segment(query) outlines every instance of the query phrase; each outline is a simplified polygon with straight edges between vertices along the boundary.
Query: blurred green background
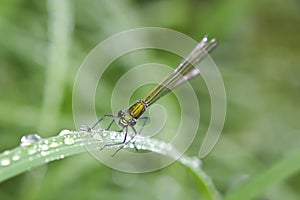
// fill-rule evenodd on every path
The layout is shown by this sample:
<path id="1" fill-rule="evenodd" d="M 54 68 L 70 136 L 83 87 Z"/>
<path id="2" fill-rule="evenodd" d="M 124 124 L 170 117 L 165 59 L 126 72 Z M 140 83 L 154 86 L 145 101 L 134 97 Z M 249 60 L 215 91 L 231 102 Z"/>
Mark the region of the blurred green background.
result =
<path id="1" fill-rule="evenodd" d="M 219 39 L 219 46 L 212 56 L 223 76 L 227 94 L 227 116 L 225 126 L 221 137 L 213 151 L 203 161 L 203 168 L 213 180 L 222 195 L 234 190 L 238 186 L 292 152 L 300 149 L 300 78 L 300 0 L 262 0 L 243 0 L 214 1 L 180 0 L 167 1 L 159 0 L 90 0 L 82 1 L 50 0 L 46 1 L 32 0 L 1 0 L 0 5 L 0 152 L 16 147 L 24 134 L 38 133 L 43 137 L 49 137 L 66 128 L 75 129 L 72 114 L 72 89 L 75 76 L 80 64 L 91 50 L 100 42 L 112 35 L 132 28 L 150 26 L 170 28 L 188 35 L 196 40 L 201 39 L 205 33 Z M 60 160 L 18 176 L 0 184 L 0 199 L 150 199 L 200 199 L 201 194 L 193 176 L 178 163 L 156 172 L 141 175 L 120 173 L 100 164 L 87 154 Z M 298 172 L 286 180 L 269 188 L 259 199 L 299 199 L 300 176 Z M 209 119 L 209 96 L 201 105 L 204 110 L 204 121 Z M 113 69 L 105 80 L 107 91 L 113 90 Z M 189 151 L 189 155 L 196 155 L 201 143 L 201 135 Z M 156 53 L 156 57 L 171 65 L 179 62 Z M 99 115 L 109 111 L 106 103 L 97 105 L 97 111 Z M 120 61 L 114 70 L 129 70 L 125 62 Z"/>

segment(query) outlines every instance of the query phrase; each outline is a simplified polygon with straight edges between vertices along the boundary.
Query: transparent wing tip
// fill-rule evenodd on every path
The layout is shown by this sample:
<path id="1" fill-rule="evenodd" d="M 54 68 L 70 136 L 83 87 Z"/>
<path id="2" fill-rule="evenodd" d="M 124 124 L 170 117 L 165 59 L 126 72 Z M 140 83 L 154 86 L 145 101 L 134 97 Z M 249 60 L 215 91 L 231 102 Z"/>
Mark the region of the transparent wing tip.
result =
<path id="1" fill-rule="evenodd" d="M 198 46 L 202 49 L 202 48 L 206 50 L 207 53 L 208 51 L 208 53 L 212 51 L 213 49 L 217 47 L 218 43 L 217 39 L 214 38 L 210 40 L 208 39 L 208 35 L 205 35 L 201 41 L 200 42 Z"/>
<path id="2" fill-rule="evenodd" d="M 213 50 L 216 48 L 218 43 L 216 39 L 214 38 L 210 40 L 209 41 L 208 35 L 205 35 L 201 41 L 198 44 L 186 58 L 185 60 L 190 63 L 195 64 L 198 62 L 199 62 L 204 58 Z"/>
<path id="3" fill-rule="evenodd" d="M 206 43 L 207 43 L 208 39 L 208 35 L 206 34 L 201 41 L 201 42 Z"/>

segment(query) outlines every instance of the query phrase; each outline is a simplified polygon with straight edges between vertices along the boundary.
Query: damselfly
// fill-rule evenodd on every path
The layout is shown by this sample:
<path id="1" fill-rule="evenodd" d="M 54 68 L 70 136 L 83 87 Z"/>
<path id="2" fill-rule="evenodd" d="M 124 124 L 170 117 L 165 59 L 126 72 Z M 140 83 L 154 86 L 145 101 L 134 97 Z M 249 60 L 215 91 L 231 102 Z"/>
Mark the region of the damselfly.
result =
<path id="1" fill-rule="evenodd" d="M 217 39 L 208 40 L 208 36 L 205 36 L 191 52 L 178 66 L 176 69 L 175 69 L 149 92 L 144 98 L 137 101 L 127 109 L 123 109 L 118 112 L 119 115 L 107 114 L 100 118 L 92 127 L 92 129 L 96 127 L 101 121 L 108 117 L 114 118 L 109 125 L 105 130 L 109 129 L 117 118 L 119 121 L 118 123 L 121 128 L 120 131 L 124 132 L 124 137 L 123 141 L 118 143 L 106 144 L 103 148 L 108 146 L 121 145 L 114 155 L 125 146 L 134 139 L 136 135 L 140 134 L 148 119 L 148 117 L 142 115 L 150 105 L 151 105 L 178 86 L 199 75 L 201 71 L 197 68 L 195 66 L 207 56 L 217 45 Z M 135 127 L 137 120 L 143 120 L 143 122 L 140 130 L 138 132 Z M 129 127 L 133 130 L 133 135 L 129 141 L 126 141 Z"/>

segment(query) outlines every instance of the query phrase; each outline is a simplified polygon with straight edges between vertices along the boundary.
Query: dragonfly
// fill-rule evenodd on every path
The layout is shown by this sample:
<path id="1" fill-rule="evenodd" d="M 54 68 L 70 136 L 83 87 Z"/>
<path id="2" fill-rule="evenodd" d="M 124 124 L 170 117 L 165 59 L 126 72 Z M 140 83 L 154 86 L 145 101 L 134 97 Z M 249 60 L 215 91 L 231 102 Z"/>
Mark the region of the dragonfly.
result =
<path id="1" fill-rule="evenodd" d="M 143 98 L 138 100 L 132 105 L 129 108 L 120 110 L 117 115 L 111 114 L 106 114 L 97 121 L 90 129 L 93 129 L 102 121 L 106 118 L 114 118 L 105 130 L 109 130 L 116 119 L 121 129 L 120 132 L 124 133 L 123 141 L 116 143 L 108 144 L 104 145 L 101 149 L 111 146 L 119 146 L 118 150 L 112 155 L 114 155 L 120 150 L 133 141 L 135 137 L 141 133 L 149 118 L 148 116 L 142 116 L 149 106 L 150 106 L 162 97 L 169 93 L 177 87 L 182 84 L 200 75 L 200 71 L 198 68 L 194 67 L 205 58 L 206 58 L 211 51 L 217 47 L 217 40 L 214 38 L 209 40 L 207 34 L 204 37 L 180 64 L 168 75 L 159 83 L 147 94 Z M 135 128 L 138 120 L 142 121 L 141 127 L 139 131 Z M 129 131 L 130 127 L 133 132 L 133 135 L 128 142 L 127 138 Z"/>

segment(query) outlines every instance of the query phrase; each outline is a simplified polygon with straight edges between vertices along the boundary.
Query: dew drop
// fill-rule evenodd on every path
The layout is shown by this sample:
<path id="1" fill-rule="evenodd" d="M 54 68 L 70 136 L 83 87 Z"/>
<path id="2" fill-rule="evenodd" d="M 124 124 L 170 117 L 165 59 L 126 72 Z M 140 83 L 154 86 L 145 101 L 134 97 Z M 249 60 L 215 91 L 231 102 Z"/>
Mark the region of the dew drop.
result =
<path id="1" fill-rule="evenodd" d="M 49 149 L 49 146 L 45 144 L 41 144 L 40 146 L 39 144 L 39 148 L 43 151 L 45 151 Z"/>
<path id="2" fill-rule="evenodd" d="M 33 143 L 40 141 L 42 139 L 39 135 L 35 134 L 28 134 L 30 135 L 26 135 L 21 138 L 21 144 L 19 145 L 23 146 L 27 146 Z"/>
<path id="3" fill-rule="evenodd" d="M 110 138 L 110 139 L 115 140 L 116 138 L 116 136 L 112 134 Z"/>
<path id="4" fill-rule="evenodd" d="M 61 160 L 62 159 L 66 156 L 62 154 L 63 155 L 60 155 Z"/>
<path id="5" fill-rule="evenodd" d="M 45 156 L 49 154 L 49 151 L 41 151 L 40 155 L 43 156 Z"/>
<path id="6" fill-rule="evenodd" d="M 134 144 L 130 143 L 129 145 L 129 149 L 130 147 L 131 149 L 135 148 Z"/>
<path id="7" fill-rule="evenodd" d="M 107 132 L 103 132 L 102 136 L 103 134 L 103 137 L 106 137 L 107 136 Z"/>
<path id="8" fill-rule="evenodd" d="M 28 149 L 27 153 L 30 155 L 35 154 L 37 152 L 36 147 L 35 145 L 34 147 L 33 147 L 29 149 Z"/>
<path id="9" fill-rule="evenodd" d="M 199 159 L 195 158 L 182 157 L 181 159 L 180 157 L 180 161 L 186 165 L 188 165 L 192 167 L 193 168 L 200 168 L 201 166 L 201 161 Z"/>
<path id="10" fill-rule="evenodd" d="M 193 168 L 200 168 L 201 166 L 201 161 L 197 159 L 193 159 L 191 163 L 191 166 L 193 166 Z"/>
<path id="11" fill-rule="evenodd" d="M 124 136 L 120 135 L 117 135 L 116 139 L 120 140 L 124 139 Z"/>
<path id="12" fill-rule="evenodd" d="M 49 147 L 52 148 L 54 148 L 60 145 L 58 143 L 54 141 L 55 142 L 50 143 Z"/>
<path id="13" fill-rule="evenodd" d="M 71 131 L 66 129 L 62 130 L 59 134 L 59 136 L 61 136 L 71 134 Z"/>
<path id="14" fill-rule="evenodd" d="M 13 156 L 12 159 L 14 161 L 16 161 L 20 159 L 20 155 L 17 154 Z"/>
<path id="15" fill-rule="evenodd" d="M 91 129 L 88 125 L 84 124 L 80 126 L 79 130 L 82 131 L 91 131 Z"/>
<path id="16" fill-rule="evenodd" d="M 73 138 L 70 138 L 68 137 L 64 139 L 64 144 L 69 145 L 75 144 L 73 143 L 75 142 Z"/>
<path id="17" fill-rule="evenodd" d="M 97 140 L 99 140 L 97 141 L 102 140 L 102 136 L 99 134 L 97 133 L 93 135 L 93 139 Z"/>
<path id="18" fill-rule="evenodd" d="M 155 148 L 155 145 L 154 144 L 149 142 L 148 144 L 150 144 L 150 148 L 153 149 Z"/>
<path id="19" fill-rule="evenodd" d="M 7 150 L 3 152 L 4 155 L 8 155 L 10 152 L 11 151 Z"/>
<path id="20" fill-rule="evenodd" d="M 2 166 L 6 166 L 10 165 L 11 162 L 10 159 L 6 158 L 3 158 L 0 163 L 1 163 Z"/>

